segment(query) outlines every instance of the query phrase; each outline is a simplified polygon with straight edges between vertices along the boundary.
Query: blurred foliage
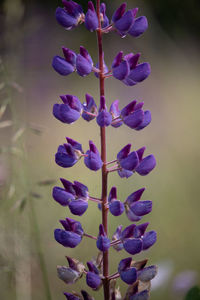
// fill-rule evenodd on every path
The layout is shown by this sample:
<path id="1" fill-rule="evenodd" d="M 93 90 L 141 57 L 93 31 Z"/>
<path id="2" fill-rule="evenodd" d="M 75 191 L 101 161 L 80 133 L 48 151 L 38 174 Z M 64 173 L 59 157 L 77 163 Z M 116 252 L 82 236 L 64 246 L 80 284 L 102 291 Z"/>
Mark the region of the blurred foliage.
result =
<path id="1" fill-rule="evenodd" d="M 196 286 L 197 287 L 192 287 L 194 288 L 190 289 L 185 298 L 185 300 L 200 300 L 200 288 Z"/>

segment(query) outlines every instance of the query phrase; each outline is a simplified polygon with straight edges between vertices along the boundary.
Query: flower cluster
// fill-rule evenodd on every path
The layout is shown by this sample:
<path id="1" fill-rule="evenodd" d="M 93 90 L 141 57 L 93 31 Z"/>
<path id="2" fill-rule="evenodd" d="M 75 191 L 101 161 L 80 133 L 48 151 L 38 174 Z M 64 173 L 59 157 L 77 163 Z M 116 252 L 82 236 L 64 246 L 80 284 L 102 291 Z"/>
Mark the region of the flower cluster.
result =
<path id="1" fill-rule="evenodd" d="M 148 222 L 138 224 L 144 216 L 152 212 L 152 200 L 140 200 L 146 188 L 140 188 L 123 199 L 118 198 L 116 185 L 112 187 L 107 195 L 107 176 L 113 172 L 117 172 L 121 178 L 128 178 L 135 174 L 146 176 L 155 168 L 156 162 L 154 154 L 144 155 L 146 147 L 131 151 L 131 144 L 128 144 L 118 151 L 110 162 L 106 161 L 106 152 L 105 129 L 110 126 L 118 128 L 124 124 L 131 129 L 139 131 L 147 127 L 151 121 L 151 111 L 143 109 L 144 103 L 134 99 L 127 105 L 120 110 L 119 105 L 119 100 L 114 100 L 108 109 L 106 103 L 106 99 L 104 91 L 104 81 L 111 77 L 115 78 L 128 86 L 133 86 L 143 81 L 149 76 L 151 70 L 149 62 L 139 63 L 140 53 L 131 53 L 124 55 L 122 50 L 116 55 L 109 68 L 105 63 L 102 48 L 102 35 L 114 31 L 121 37 L 129 36 L 138 37 L 146 31 L 148 24 L 145 16 L 136 17 L 139 8 L 128 9 L 125 2 L 113 13 L 110 21 L 106 14 L 106 5 L 97 0 L 96 10 L 92 1 L 88 1 L 88 9 L 85 13 L 79 4 L 71 0 L 62 0 L 63 7 L 56 8 L 56 18 L 59 24 L 68 30 L 73 29 L 83 22 L 87 30 L 96 32 L 98 37 L 99 61 L 94 64 L 92 58 L 85 47 L 81 46 L 79 55 L 69 48 L 62 47 L 63 57 L 57 55 L 53 59 L 52 66 L 59 75 L 67 76 L 74 72 L 83 77 L 93 73 L 100 82 L 100 96 L 98 105 L 90 94 L 85 94 L 85 102 L 81 102 L 77 96 L 68 94 L 59 96 L 63 103 L 56 103 L 53 107 L 53 116 L 64 124 L 71 124 L 81 117 L 88 122 L 95 120 L 100 129 L 101 135 L 101 154 L 93 141 L 89 140 L 89 149 L 84 151 L 81 144 L 72 138 L 66 137 L 66 143 L 59 146 L 55 155 L 55 163 L 64 168 L 73 167 L 82 157 L 86 167 L 93 171 L 102 170 L 102 195 L 98 198 L 93 197 L 86 185 L 77 181 L 72 182 L 60 177 L 62 185 L 53 187 L 52 195 L 55 201 L 64 207 L 68 207 L 72 215 L 81 216 L 87 211 L 90 201 L 96 202 L 102 214 L 102 221 L 95 237 L 86 232 L 79 221 L 69 218 L 60 220 L 62 228 L 55 229 L 54 234 L 55 239 L 58 243 L 67 248 L 75 248 L 80 244 L 83 238 L 89 238 L 95 241 L 99 253 L 96 259 L 87 261 L 86 265 L 73 258 L 67 256 L 68 266 L 57 266 L 58 277 L 67 284 L 72 284 L 85 275 L 87 285 L 95 292 L 103 287 L 105 300 L 127 299 L 134 300 L 149 300 L 150 282 L 156 275 L 157 271 L 156 265 L 146 266 L 148 260 L 138 261 L 131 257 L 148 249 L 156 243 L 157 236 L 154 230 L 147 231 Z M 116 268 L 116 273 L 110 275 L 108 268 L 108 251 L 112 248 L 117 251 L 123 250 L 131 256 L 121 260 Z M 122 225 L 118 226 L 110 239 L 107 223 L 109 213 L 116 217 L 121 216 L 124 212 L 131 224 L 123 229 Z M 64 293 L 67 300 L 90 300 L 95 299 L 83 289 L 80 294 L 70 292 Z M 117 277 L 129 286 L 123 299 L 116 284 Z"/>

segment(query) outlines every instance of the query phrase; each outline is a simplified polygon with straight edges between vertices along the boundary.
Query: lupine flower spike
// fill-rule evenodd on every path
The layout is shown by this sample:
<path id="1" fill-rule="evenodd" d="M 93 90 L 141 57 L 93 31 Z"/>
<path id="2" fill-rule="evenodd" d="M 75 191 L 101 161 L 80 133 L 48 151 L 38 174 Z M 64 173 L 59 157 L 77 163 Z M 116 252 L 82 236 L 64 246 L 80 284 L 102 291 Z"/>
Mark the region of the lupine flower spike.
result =
<path id="1" fill-rule="evenodd" d="M 60 96 L 61 101 L 53 105 L 53 114 L 56 119 L 65 124 L 72 124 L 81 118 L 89 124 L 95 119 L 97 126 L 100 130 L 100 147 L 90 140 L 88 150 L 84 151 L 81 142 L 68 136 L 65 143 L 59 145 L 55 157 L 55 162 L 59 166 L 67 169 L 82 161 L 88 169 L 94 172 L 101 170 L 102 176 L 101 187 L 102 191 L 98 198 L 92 196 L 86 182 L 70 181 L 64 178 L 60 178 L 62 186 L 53 186 L 52 196 L 56 203 L 64 207 L 69 212 L 78 217 L 88 213 L 90 201 L 95 202 L 100 210 L 96 213 L 101 213 L 102 219 L 94 237 L 84 230 L 80 221 L 68 217 L 60 220 L 62 227 L 55 229 L 54 234 L 55 240 L 62 246 L 69 248 L 75 248 L 81 243 L 82 239 L 91 239 L 96 245 L 98 253 L 96 258 L 90 258 L 83 263 L 74 258 L 67 256 L 68 266 L 57 266 L 58 277 L 68 285 L 74 284 L 84 276 L 87 285 L 93 293 L 103 288 L 104 300 L 147 300 L 150 296 L 150 282 L 156 275 L 158 269 L 155 265 L 147 266 L 148 259 L 137 260 L 137 254 L 142 253 L 152 247 L 157 239 L 157 233 L 153 230 L 148 231 L 149 222 L 142 222 L 142 217 L 151 213 L 153 205 L 151 200 L 142 197 L 146 188 L 134 186 L 132 194 L 118 193 L 119 187 L 111 186 L 108 194 L 108 176 L 112 176 L 112 172 L 117 172 L 121 178 L 128 178 L 134 175 L 146 176 L 156 167 L 156 160 L 153 154 L 144 155 L 146 149 L 145 145 L 139 148 L 134 144 L 134 148 L 130 143 L 115 151 L 113 148 L 113 159 L 109 162 L 106 157 L 106 131 L 111 126 L 116 129 L 124 125 L 129 130 L 133 129 L 139 132 L 151 124 L 151 111 L 146 109 L 143 101 L 134 99 L 120 109 L 120 100 L 112 99 L 109 110 L 107 107 L 109 100 L 105 92 L 105 81 L 112 77 L 129 87 L 139 84 L 149 77 L 151 70 L 149 62 L 139 62 L 141 54 L 134 51 L 126 54 L 119 50 L 109 63 L 104 61 L 104 56 L 102 40 L 104 34 L 114 32 L 118 34 L 119 38 L 128 35 L 136 38 L 143 34 L 148 28 L 147 17 L 138 15 L 138 8 L 127 8 L 127 3 L 122 3 L 113 13 L 109 20 L 106 11 L 106 5 L 99 0 L 96 0 L 96 8 L 92 1 L 88 1 L 86 12 L 78 3 L 71 0 L 62 0 L 62 7 L 58 7 L 55 14 L 57 22 L 67 30 L 74 30 L 79 24 L 84 23 L 86 30 L 97 33 L 98 53 L 98 61 L 93 64 L 93 59 L 84 45 L 80 46 L 79 54 L 62 45 L 63 56 L 56 55 L 53 59 L 52 66 L 59 75 L 67 76 L 74 72 L 83 77 L 88 76 L 93 73 L 99 81 L 100 85 L 99 97 L 94 98 L 88 91 L 83 102 L 75 95 L 71 95 L 69 91 Z M 108 229 L 108 222 L 109 214 L 119 218 L 123 213 L 131 224 L 124 226 L 119 224 L 112 235 Z M 110 274 L 109 265 L 109 253 L 112 247 L 116 252 L 122 251 L 129 256 L 117 262 L 114 274 Z M 84 290 L 77 294 L 71 289 L 63 293 L 67 300 L 95 300 L 93 296 Z M 119 278 L 128 286 L 123 297 L 117 285 Z"/>

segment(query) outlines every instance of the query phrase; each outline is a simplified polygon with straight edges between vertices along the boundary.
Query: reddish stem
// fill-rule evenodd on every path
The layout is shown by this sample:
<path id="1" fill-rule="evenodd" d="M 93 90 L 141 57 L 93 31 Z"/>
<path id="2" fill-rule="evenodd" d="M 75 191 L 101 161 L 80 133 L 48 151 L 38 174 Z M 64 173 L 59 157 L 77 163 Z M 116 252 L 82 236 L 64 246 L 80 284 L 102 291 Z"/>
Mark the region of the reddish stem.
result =
<path id="1" fill-rule="evenodd" d="M 101 141 L 101 158 L 103 163 L 102 170 L 102 223 L 104 227 L 106 234 L 108 233 L 108 209 L 107 204 L 108 206 L 107 199 L 107 180 L 106 157 L 106 132 L 105 127 L 101 127 L 100 129 Z M 100 0 L 96 0 L 96 7 L 98 19 L 98 23 L 99 25 L 97 31 L 98 48 L 99 58 L 99 71 L 100 69 L 99 78 L 100 92 L 100 96 L 104 96 L 105 95 L 104 86 L 104 79 L 105 81 L 103 62 L 103 55 L 102 36 L 102 32 L 100 14 Z M 104 300 L 109 300 L 109 266 L 109 255 L 108 251 L 104 252 L 103 253 L 103 274 L 104 278 L 103 282 L 104 294 Z"/>

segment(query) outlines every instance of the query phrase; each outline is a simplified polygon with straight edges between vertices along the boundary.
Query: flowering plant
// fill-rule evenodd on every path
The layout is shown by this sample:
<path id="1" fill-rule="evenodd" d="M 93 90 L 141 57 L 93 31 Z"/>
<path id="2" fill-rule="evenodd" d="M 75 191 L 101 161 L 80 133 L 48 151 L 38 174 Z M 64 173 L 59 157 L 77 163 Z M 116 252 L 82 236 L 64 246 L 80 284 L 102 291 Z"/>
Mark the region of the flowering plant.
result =
<path id="1" fill-rule="evenodd" d="M 87 285 L 96 292 L 103 286 L 105 300 L 123 299 L 128 300 L 149 300 L 150 282 L 155 276 L 157 272 L 156 266 L 146 266 L 148 260 L 136 261 L 132 256 L 148 249 L 156 242 L 156 231 L 147 231 L 148 223 L 135 224 L 145 215 L 150 213 L 152 209 L 152 200 L 140 200 L 146 188 L 141 188 L 128 196 L 124 202 L 120 201 L 117 196 L 117 187 L 113 186 L 108 195 L 108 175 L 113 172 L 117 172 L 121 178 L 130 178 L 135 172 L 144 177 L 151 172 L 157 164 L 154 155 L 144 155 L 145 147 L 131 151 L 131 144 L 125 145 L 109 163 L 106 158 L 106 127 L 110 126 L 117 128 L 124 124 L 130 128 L 139 131 L 149 125 L 151 121 L 151 111 L 143 109 L 144 103 L 133 100 L 120 111 L 118 99 L 114 101 L 108 110 L 106 102 L 104 83 L 109 77 L 113 77 L 128 86 L 133 86 L 145 80 L 149 75 L 151 70 L 148 62 L 139 63 L 140 53 L 135 53 L 124 54 L 121 50 L 114 58 L 109 69 L 104 61 L 102 38 L 104 34 L 114 31 L 121 37 L 128 35 L 138 37 L 146 31 L 148 24 L 145 16 L 136 17 L 139 8 L 126 10 L 126 3 L 122 4 L 114 13 L 110 22 L 106 14 L 106 5 L 97 0 L 95 9 L 92 1 L 88 1 L 88 9 L 85 15 L 81 6 L 73 1 L 62 0 L 63 6 L 56 9 L 56 18 L 59 24 L 69 31 L 83 22 L 89 31 L 96 31 L 97 36 L 99 60 L 95 66 L 92 58 L 86 49 L 81 45 L 79 54 L 68 48 L 62 47 L 63 57 L 55 56 L 52 63 L 53 68 L 62 76 L 66 76 L 74 72 L 83 77 L 93 72 L 99 81 L 100 91 L 100 101 L 98 107 L 90 93 L 86 95 L 86 102 L 82 104 L 76 96 L 67 94 L 60 96 L 62 103 L 55 104 L 53 108 L 53 115 L 60 121 L 69 125 L 81 117 L 88 122 L 96 119 L 96 123 L 100 128 L 101 150 L 100 153 L 93 141 L 89 140 L 89 150 L 83 151 L 81 143 L 67 136 L 65 144 L 59 146 L 55 158 L 56 163 L 63 168 L 70 168 L 82 158 L 86 167 L 93 171 L 102 170 L 102 197 L 96 198 L 91 195 L 87 186 L 77 181 L 71 182 L 61 177 L 62 187 L 54 186 L 53 191 L 53 197 L 60 205 L 69 207 L 70 212 L 75 215 L 80 216 L 84 214 L 88 208 L 88 202 L 93 201 L 97 203 L 102 215 L 102 219 L 97 236 L 92 236 L 85 232 L 80 222 L 69 218 L 60 221 L 63 228 L 54 229 L 55 240 L 63 246 L 73 248 L 79 245 L 83 238 L 90 238 L 96 241 L 96 245 L 99 251 L 96 259 L 87 262 L 87 266 L 73 258 L 67 257 L 69 267 L 57 266 L 58 276 L 67 284 L 72 284 L 85 275 Z M 108 213 L 118 217 L 125 212 L 130 221 L 135 222 L 123 229 L 122 225 L 119 225 L 111 238 L 109 238 L 108 225 Z M 109 249 L 112 247 L 117 251 L 125 250 L 130 256 L 121 260 L 116 268 L 116 273 L 109 275 Z M 95 299 L 82 289 L 81 294 L 77 294 L 72 292 L 64 294 L 68 300 L 88 300 Z M 120 292 L 116 285 L 117 277 L 128 285 L 127 293 L 122 297 Z"/>

